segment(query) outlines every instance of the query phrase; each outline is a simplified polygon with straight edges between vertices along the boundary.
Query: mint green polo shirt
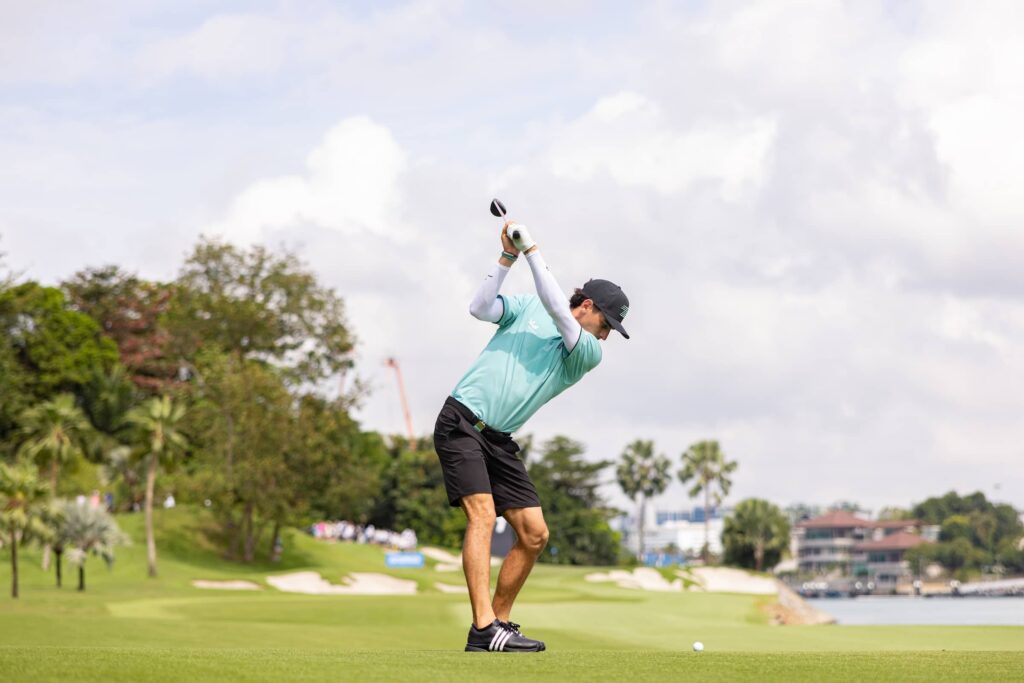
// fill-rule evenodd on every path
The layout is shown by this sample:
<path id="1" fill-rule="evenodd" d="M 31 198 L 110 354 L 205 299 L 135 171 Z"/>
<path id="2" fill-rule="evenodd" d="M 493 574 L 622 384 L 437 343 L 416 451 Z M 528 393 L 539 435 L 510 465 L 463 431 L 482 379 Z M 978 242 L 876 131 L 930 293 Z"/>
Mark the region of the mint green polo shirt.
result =
<path id="1" fill-rule="evenodd" d="M 544 404 L 577 382 L 600 363 L 602 356 L 599 339 L 584 329 L 572 352 L 567 350 L 553 320 L 536 295 L 520 295 L 509 297 L 499 295 L 504 305 L 504 312 L 497 324 L 498 329 L 473 365 L 454 388 L 452 395 L 492 428 L 505 432 L 515 432 Z"/>

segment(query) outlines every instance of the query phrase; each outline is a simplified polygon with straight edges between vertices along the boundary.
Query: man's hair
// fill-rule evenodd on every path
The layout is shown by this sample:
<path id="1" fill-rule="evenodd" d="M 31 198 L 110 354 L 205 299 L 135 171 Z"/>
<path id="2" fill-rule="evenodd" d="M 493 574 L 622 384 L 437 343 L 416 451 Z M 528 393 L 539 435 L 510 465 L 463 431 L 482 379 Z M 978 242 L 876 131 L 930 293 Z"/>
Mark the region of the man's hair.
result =
<path id="1" fill-rule="evenodd" d="M 576 288 L 574 292 L 569 301 L 571 310 L 580 306 L 589 297 L 585 295 L 582 289 Z"/>

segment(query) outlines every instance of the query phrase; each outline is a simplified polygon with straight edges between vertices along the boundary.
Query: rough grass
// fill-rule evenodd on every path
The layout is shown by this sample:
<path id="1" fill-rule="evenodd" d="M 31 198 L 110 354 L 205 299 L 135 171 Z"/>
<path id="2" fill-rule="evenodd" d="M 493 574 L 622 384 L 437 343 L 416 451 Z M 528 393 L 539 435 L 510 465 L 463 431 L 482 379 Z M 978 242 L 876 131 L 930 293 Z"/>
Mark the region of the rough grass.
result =
<path id="1" fill-rule="evenodd" d="M 474 655 L 461 652 L 469 617 L 466 597 L 438 592 L 433 583 L 460 584 L 462 575 L 426 569 L 385 570 L 382 551 L 376 547 L 321 543 L 297 532 L 287 536 L 285 562 L 244 566 L 224 561 L 203 539 L 201 512 L 181 508 L 157 513 L 160 577 L 147 579 L 140 515 L 120 519 L 136 544 L 120 550 L 112 572 L 96 559 L 89 560 L 86 593 L 75 591 L 75 572 L 66 567 L 64 589 L 55 588 L 52 575 L 40 572 L 38 551 L 22 553 L 22 599 L 9 599 L 9 557 L 5 549 L 0 558 L 0 680 L 244 680 L 465 680 L 474 675 L 521 677 L 525 680 L 675 680 L 692 677 L 698 680 L 786 679 L 791 680 L 1020 680 L 1024 671 L 1024 627 L 770 627 L 758 605 L 763 598 L 737 595 L 646 593 L 582 580 L 593 568 L 537 567 L 512 615 L 532 635 L 546 640 L 549 651 L 536 655 Z M 351 571 L 375 571 L 416 580 L 421 592 L 415 596 L 311 596 L 284 594 L 269 588 L 256 592 L 201 591 L 189 585 L 192 579 L 247 579 L 264 586 L 267 573 L 311 569 L 336 582 Z M 694 639 L 704 641 L 708 651 L 698 655 L 689 649 Z"/>

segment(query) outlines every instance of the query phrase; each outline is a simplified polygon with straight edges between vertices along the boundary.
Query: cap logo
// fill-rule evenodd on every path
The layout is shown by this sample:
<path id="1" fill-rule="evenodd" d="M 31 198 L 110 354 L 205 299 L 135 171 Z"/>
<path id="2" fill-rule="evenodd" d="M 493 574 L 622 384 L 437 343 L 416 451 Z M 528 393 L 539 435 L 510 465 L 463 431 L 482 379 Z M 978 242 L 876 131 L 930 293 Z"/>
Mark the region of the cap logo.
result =
<path id="1" fill-rule="evenodd" d="M 620 319 L 624 319 L 628 313 L 629 309 L 628 305 L 623 305 L 620 310 Z"/>

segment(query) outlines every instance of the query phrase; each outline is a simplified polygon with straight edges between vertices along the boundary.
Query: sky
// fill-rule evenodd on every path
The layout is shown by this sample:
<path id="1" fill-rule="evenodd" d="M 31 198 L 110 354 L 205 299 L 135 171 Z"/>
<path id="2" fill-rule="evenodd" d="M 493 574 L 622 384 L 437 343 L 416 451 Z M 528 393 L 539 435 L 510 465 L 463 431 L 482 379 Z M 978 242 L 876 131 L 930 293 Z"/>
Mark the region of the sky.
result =
<path id="1" fill-rule="evenodd" d="M 500 252 L 498 223 L 486 210 L 493 196 L 529 228 L 566 293 L 593 276 L 614 280 L 630 297 L 629 340 L 611 335 L 600 367 L 542 409 L 523 430 L 540 442 L 561 433 L 584 443 L 590 458 L 616 459 L 635 438 L 649 439 L 676 464 L 690 443 L 714 438 L 739 465 L 729 502 L 756 495 L 779 503 L 853 500 L 870 509 L 910 503 L 951 490 L 976 491 L 1024 509 L 1024 192 L 1024 43 L 1024 4 L 1013 2 L 800 2 L 466 2 L 435 0 L 385 3 L 279 2 L 19 2 L 0 0 L 0 253 L 17 276 L 55 284 L 83 268 L 115 263 L 146 278 L 172 279 L 200 235 L 293 250 L 346 301 L 348 320 L 358 339 L 356 372 L 372 388 L 356 415 L 368 429 L 402 432 L 402 412 L 388 356 L 401 362 L 416 432 L 428 434 L 442 402 L 494 331 L 468 314 L 470 296 Z M 654 503 L 659 510 L 693 506 L 677 482 Z M 516 264 L 503 292 L 532 292 L 529 268 Z M 609 484 L 606 495 L 624 508 L 629 502 Z"/>

